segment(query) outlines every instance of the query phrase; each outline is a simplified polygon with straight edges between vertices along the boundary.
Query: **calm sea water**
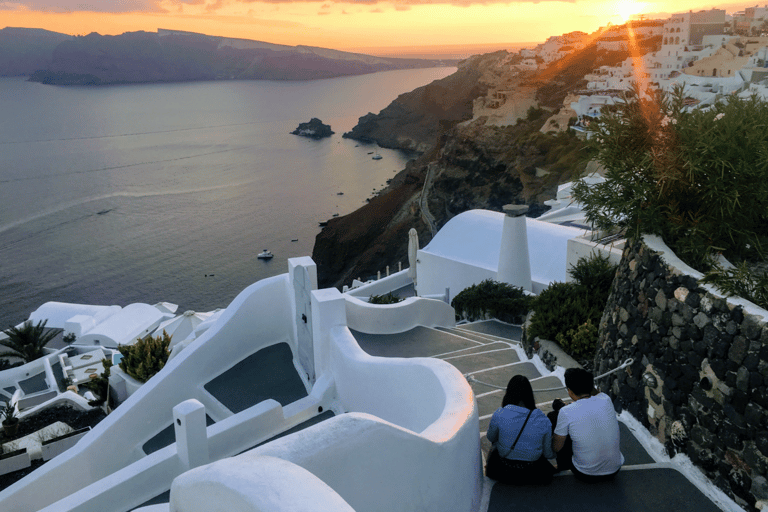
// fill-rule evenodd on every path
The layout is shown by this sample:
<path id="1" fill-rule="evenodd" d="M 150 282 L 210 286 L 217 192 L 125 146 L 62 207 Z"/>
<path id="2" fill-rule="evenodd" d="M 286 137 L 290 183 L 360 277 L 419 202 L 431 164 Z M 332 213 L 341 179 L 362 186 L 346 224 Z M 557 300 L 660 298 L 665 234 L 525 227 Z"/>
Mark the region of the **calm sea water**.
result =
<path id="1" fill-rule="evenodd" d="M 166 301 L 180 304 L 180 310 L 206 311 L 226 306 L 243 288 L 260 279 L 286 272 L 288 257 L 311 255 L 319 221 L 354 211 L 406 163 L 404 154 L 381 149 L 382 160 L 374 161 L 368 153 L 376 148 L 341 138 L 366 112 L 378 112 L 400 94 L 453 73 L 455 67 L 375 73 L 370 75 L 304 82 L 249 81 L 117 86 L 98 88 L 45 86 L 14 78 L 0 80 L 0 329 L 19 322 L 48 300 L 105 305 Z M 332 138 L 316 141 L 288 134 L 299 124 L 317 116 L 337 133 Z M 256 255 L 266 247 L 276 255 L 272 261 L 257 260 Z"/>

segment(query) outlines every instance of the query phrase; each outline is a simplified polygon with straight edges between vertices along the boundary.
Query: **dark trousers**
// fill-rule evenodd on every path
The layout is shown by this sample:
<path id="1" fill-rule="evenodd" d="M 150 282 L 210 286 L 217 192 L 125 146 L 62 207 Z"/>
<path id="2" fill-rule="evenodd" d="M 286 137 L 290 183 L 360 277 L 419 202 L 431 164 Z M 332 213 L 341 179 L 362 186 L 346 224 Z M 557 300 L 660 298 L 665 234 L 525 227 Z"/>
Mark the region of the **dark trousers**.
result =
<path id="1" fill-rule="evenodd" d="M 486 475 L 490 478 L 506 484 L 517 485 L 539 485 L 551 483 L 554 473 L 554 468 L 546 458 L 542 457 L 535 461 L 521 464 L 519 461 L 510 461 L 502 458 L 497 451 L 494 447 L 490 452 L 486 465 Z"/>

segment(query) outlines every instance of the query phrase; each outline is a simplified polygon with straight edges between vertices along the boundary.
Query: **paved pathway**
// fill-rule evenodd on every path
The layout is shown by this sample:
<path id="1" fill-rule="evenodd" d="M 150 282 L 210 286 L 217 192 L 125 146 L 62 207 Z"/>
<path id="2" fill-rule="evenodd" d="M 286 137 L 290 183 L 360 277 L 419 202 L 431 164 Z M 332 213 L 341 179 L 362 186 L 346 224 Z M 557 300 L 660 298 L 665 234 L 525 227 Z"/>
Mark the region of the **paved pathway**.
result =
<path id="1" fill-rule="evenodd" d="M 625 464 L 615 481 L 591 485 L 578 482 L 569 471 L 558 474 L 550 486 L 507 486 L 486 478 L 486 498 L 482 512 L 544 511 L 633 512 L 665 511 L 674 512 L 715 512 L 721 510 L 682 474 L 669 464 L 655 462 L 625 424 L 621 423 L 621 450 L 625 458 Z M 559 378 L 539 369 L 527 359 L 520 344 L 521 328 L 494 321 L 486 321 L 450 328 L 435 329 L 419 327 L 407 332 L 394 335 L 371 335 L 353 332 L 362 349 L 372 355 L 391 357 L 436 357 L 451 363 L 469 379 L 477 401 L 480 415 L 479 430 L 484 459 L 491 447 L 485 436 L 491 415 L 500 405 L 504 391 L 487 386 L 477 381 L 504 387 L 513 375 L 522 374 L 531 379 L 537 404 L 545 413 L 550 411 L 553 398 L 569 399 Z"/>

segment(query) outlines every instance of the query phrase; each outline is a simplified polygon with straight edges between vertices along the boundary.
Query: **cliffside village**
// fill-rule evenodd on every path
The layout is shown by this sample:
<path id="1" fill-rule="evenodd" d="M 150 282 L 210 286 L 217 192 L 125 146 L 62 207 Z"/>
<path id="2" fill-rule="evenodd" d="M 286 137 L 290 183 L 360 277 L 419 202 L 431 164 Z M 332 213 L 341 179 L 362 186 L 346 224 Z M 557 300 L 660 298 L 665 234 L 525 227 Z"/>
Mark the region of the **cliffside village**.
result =
<path id="1" fill-rule="evenodd" d="M 628 22 L 624 25 L 604 27 L 592 34 L 576 32 L 551 37 L 534 48 L 527 48 L 508 56 L 503 65 L 506 70 L 487 81 L 490 88 L 487 95 L 474 101 L 474 118 L 485 115 L 491 124 L 508 124 L 518 117 L 523 117 L 528 107 L 536 105 L 534 89 L 521 91 L 514 78 L 544 67 L 594 43 L 597 51 L 627 51 L 630 55 L 617 66 L 602 66 L 584 75 L 585 86 L 566 97 L 559 112 L 548 121 L 541 131 L 565 130 L 569 128 L 583 132 L 583 124 L 588 118 L 597 116 L 602 106 L 612 104 L 636 82 L 644 89 L 648 87 L 667 90 L 676 85 L 684 87 L 687 105 L 691 108 L 704 108 L 724 94 L 757 95 L 768 99 L 768 5 L 761 7 L 753 7 L 731 14 L 719 9 L 674 14 L 668 19 L 641 19 Z M 649 47 L 657 51 L 646 52 Z"/>

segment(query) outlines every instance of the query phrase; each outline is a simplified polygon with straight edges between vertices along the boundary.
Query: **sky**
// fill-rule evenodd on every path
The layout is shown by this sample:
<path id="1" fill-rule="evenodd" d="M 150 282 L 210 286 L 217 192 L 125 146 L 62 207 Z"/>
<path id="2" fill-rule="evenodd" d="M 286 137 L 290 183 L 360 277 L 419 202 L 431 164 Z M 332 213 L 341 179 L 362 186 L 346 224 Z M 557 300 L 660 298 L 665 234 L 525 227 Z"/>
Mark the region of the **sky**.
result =
<path id="1" fill-rule="evenodd" d="M 257 40 L 286 45 L 310 45 L 350 51 L 369 51 L 395 48 L 407 53 L 419 48 L 447 45 L 500 46 L 515 43 L 535 43 L 544 41 L 547 37 L 577 30 L 590 33 L 609 23 L 621 24 L 631 15 L 643 14 L 653 17 L 668 17 L 670 13 L 719 7 L 731 12 L 753 4 L 709 4 L 694 0 L 580 0 L 562 1 L 548 0 L 499 2 L 492 0 L 336 0 L 318 1 L 278 0 L 0 0 L 0 26 L 38 28 L 75 35 L 97 32 L 105 36 L 140 30 L 153 32 L 160 28 L 191 31 L 213 35 Z"/>

